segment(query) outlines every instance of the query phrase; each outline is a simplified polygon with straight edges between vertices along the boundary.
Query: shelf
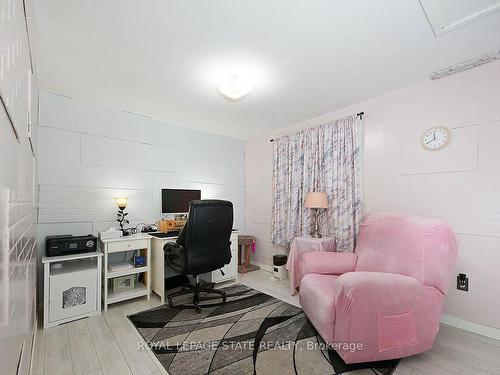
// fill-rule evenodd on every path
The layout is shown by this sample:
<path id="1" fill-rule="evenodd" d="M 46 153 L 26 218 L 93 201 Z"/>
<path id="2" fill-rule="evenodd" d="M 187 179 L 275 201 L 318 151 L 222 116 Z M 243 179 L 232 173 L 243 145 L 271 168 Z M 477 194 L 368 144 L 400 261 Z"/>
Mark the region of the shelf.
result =
<path id="1" fill-rule="evenodd" d="M 117 292 L 113 292 L 110 287 L 108 296 L 107 303 L 110 304 L 123 301 L 130 299 L 145 296 L 149 293 L 148 292 L 147 288 L 143 283 L 138 283 L 134 288 L 130 290 Z"/>
<path id="2" fill-rule="evenodd" d="M 66 261 L 80 259 L 99 257 L 103 256 L 103 253 L 99 251 L 94 251 L 92 252 L 75 254 L 59 256 L 51 256 L 53 257 L 43 256 L 42 259 L 42 263 L 49 263 Z"/>
<path id="3" fill-rule="evenodd" d="M 108 279 L 124 276 L 129 275 L 143 273 L 148 271 L 148 266 L 143 266 L 145 267 L 140 267 L 128 269 L 117 271 L 108 271 L 107 276 Z"/>
<path id="4" fill-rule="evenodd" d="M 71 261 L 65 260 L 67 261 L 60 262 L 61 266 L 60 268 L 54 268 L 52 263 L 50 266 L 50 271 L 49 276 L 51 277 L 70 273 L 96 271 L 97 272 L 98 267 L 95 259 L 87 258 L 79 259 Z"/>

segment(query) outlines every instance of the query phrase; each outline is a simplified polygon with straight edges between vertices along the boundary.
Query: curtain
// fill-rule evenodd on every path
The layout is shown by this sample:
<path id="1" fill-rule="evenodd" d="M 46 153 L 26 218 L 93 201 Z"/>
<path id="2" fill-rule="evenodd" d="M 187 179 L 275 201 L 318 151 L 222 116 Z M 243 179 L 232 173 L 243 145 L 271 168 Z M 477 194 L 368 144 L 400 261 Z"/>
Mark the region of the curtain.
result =
<path id="1" fill-rule="evenodd" d="M 273 200 L 272 223 L 272 242 L 277 245 L 288 247 L 295 236 L 309 235 L 313 221 L 313 211 L 304 207 L 305 194 L 310 191 L 323 191 L 327 193 L 329 209 L 319 211 L 318 221 L 321 235 L 336 238 L 337 251 L 353 251 L 360 224 L 362 206 L 361 179 L 360 132 L 355 114 L 318 127 L 306 129 L 293 134 L 275 139 L 273 146 Z"/>

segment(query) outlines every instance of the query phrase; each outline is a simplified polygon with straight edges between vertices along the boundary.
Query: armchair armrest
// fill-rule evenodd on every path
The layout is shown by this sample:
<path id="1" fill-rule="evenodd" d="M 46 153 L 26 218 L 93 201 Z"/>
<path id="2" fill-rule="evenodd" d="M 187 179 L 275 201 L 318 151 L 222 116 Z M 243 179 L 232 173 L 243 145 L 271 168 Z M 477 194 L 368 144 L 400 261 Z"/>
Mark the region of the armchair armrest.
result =
<path id="1" fill-rule="evenodd" d="M 336 282 L 335 299 L 335 314 L 336 318 L 334 340 L 340 342 L 362 342 L 364 346 L 363 361 L 372 361 L 385 355 L 389 358 L 404 357 L 417 347 L 426 349 L 430 348 L 439 328 L 440 314 L 444 297 L 437 288 L 425 286 L 415 278 L 399 274 L 376 272 L 350 272 L 338 277 Z M 341 356 L 347 361 L 356 355 L 344 351 Z"/>
<path id="2" fill-rule="evenodd" d="M 352 253 L 327 252 L 323 251 L 313 251 L 302 255 L 299 267 L 300 279 L 306 275 L 311 273 L 320 274 L 324 274 L 339 275 L 348 272 L 354 271 L 357 260 L 356 254 Z"/>

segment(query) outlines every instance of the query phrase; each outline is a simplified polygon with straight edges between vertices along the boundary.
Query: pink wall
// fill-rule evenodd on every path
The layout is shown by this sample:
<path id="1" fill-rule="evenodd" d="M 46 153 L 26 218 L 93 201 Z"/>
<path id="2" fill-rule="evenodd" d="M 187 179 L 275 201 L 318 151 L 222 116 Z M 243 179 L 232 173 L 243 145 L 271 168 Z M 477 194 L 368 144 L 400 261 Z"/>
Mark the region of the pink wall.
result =
<path id="1" fill-rule="evenodd" d="M 371 99 L 345 109 L 302 122 L 248 141 L 246 145 L 246 230 L 257 237 L 256 263 L 270 265 L 273 253 L 287 253 L 286 249 L 275 248 L 270 242 L 270 232 L 272 197 L 272 145 L 268 140 L 278 135 L 290 133 L 298 129 L 321 124 L 343 116 L 361 111 L 365 111 L 364 130 L 363 181 L 366 212 L 383 211 L 407 212 L 440 218 L 452 225 L 458 237 L 460 253 L 456 271 L 467 273 L 470 279 L 470 292 L 462 292 L 452 288 L 447 299 L 445 314 L 468 321 L 500 329 L 500 300 L 492 297 L 500 283 L 500 137 L 500 61 L 436 81 L 430 81 Z M 433 126 L 445 126 L 452 129 L 452 141 L 447 148 L 439 152 L 426 152 L 420 146 L 420 137 L 423 131 Z"/>

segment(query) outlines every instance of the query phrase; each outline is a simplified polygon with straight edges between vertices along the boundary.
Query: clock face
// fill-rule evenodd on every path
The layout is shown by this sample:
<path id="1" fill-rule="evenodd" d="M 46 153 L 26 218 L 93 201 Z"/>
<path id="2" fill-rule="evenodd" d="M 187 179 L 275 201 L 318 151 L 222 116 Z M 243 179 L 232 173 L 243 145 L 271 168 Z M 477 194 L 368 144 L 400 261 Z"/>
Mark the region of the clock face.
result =
<path id="1" fill-rule="evenodd" d="M 425 131 L 422 136 L 421 143 L 423 148 L 429 151 L 436 151 L 441 149 L 445 147 L 448 143 L 451 137 L 451 133 L 449 129 L 444 127 L 435 127 Z"/>

